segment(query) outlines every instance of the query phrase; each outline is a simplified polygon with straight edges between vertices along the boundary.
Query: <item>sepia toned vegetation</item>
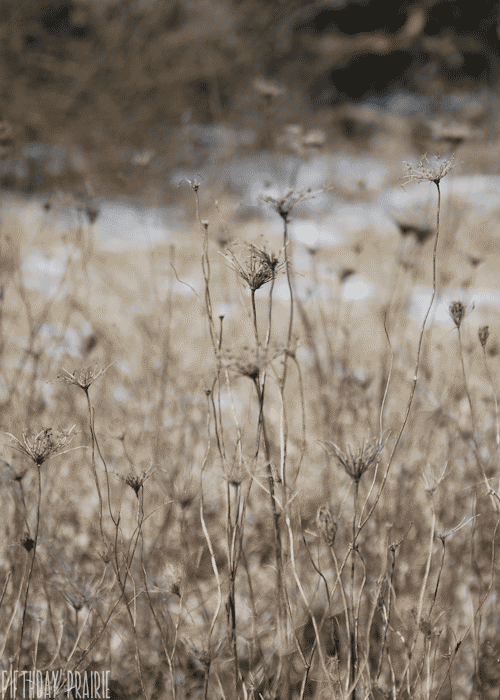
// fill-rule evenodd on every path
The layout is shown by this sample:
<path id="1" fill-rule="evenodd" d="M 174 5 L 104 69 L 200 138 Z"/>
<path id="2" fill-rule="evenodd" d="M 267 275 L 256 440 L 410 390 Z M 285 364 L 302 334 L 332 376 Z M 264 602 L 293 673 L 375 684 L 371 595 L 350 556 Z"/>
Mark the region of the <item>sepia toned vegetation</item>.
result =
<path id="1" fill-rule="evenodd" d="M 330 194 L 331 188 L 263 191 L 259 213 L 238 223 L 228 200 L 214 209 L 209 185 L 196 178 L 183 182 L 190 199 L 190 231 L 146 246 L 112 251 L 94 230 L 100 214 L 96 200 L 90 213 L 69 197 L 62 203 L 76 223 L 57 230 L 51 206 L 41 207 L 39 230 L 2 220 L 1 387 L 3 443 L 2 473 L 1 642 L 3 670 L 110 671 L 111 698 L 409 698 L 494 697 L 500 686 L 497 597 L 500 433 L 498 407 L 498 309 L 483 307 L 480 324 L 470 300 L 474 275 L 490 254 L 488 229 L 469 227 L 463 203 L 453 241 L 448 223 L 460 201 L 451 192 L 458 159 L 426 157 L 397 174 L 406 194 L 426 186 L 433 215 L 424 222 L 396 220 L 382 247 L 379 232 L 370 227 L 336 247 L 302 246 L 292 236 L 300 208 Z M 64 263 L 50 289 L 34 289 L 24 263 L 36 248 L 49 259 L 57 251 Z M 349 302 L 343 293 L 349 280 L 365 271 L 377 288 L 371 298 Z M 459 297 L 450 299 L 448 324 L 436 323 L 435 307 L 459 287 Z M 412 299 L 422 284 L 429 289 L 422 318 L 417 318 Z M 282 232 L 262 239 L 274 218 Z M 466 238 L 472 255 L 462 254 Z"/>
<path id="2" fill-rule="evenodd" d="M 340 99 L 337 111 L 324 109 L 328 94 L 314 106 L 316 79 L 302 58 L 309 51 L 334 73 L 358 57 L 354 46 L 385 57 L 421 44 L 445 63 L 471 46 L 454 37 L 431 39 L 438 3 L 413 3 L 390 24 L 357 32 L 356 42 L 330 42 L 299 2 L 279 24 L 277 3 L 238 2 L 166 4 L 110 0 L 105 3 L 2 4 L 13 30 L 3 48 L 10 70 L 2 76 L 6 110 L 0 125 L 0 157 L 5 165 L 0 214 L 0 411 L 1 448 L 0 653 L 3 697 L 27 697 L 13 682 L 16 672 L 50 672 L 62 680 L 43 690 L 42 697 L 82 697 L 63 681 L 83 673 L 109 674 L 109 698 L 132 700 L 383 700 L 494 700 L 500 692 L 499 573 L 500 471 L 498 244 L 500 209 L 496 195 L 499 148 L 493 91 L 475 100 L 460 92 L 455 112 L 404 117 Z M 36 149 L 63 144 L 69 163 L 59 170 Z M 119 207 L 126 202 L 141 224 L 127 236 Z M 273 36 L 279 38 L 274 75 L 264 54 Z M 161 223 L 154 230 L 145 204 L 155 204 Z M 489 188 L 478 204 L 474 176 Z M 349 222 L 353 211 L 366 214 L 363 225 Z M 333 14 L 351 5 L 343 2 L 321 10 Z"/>

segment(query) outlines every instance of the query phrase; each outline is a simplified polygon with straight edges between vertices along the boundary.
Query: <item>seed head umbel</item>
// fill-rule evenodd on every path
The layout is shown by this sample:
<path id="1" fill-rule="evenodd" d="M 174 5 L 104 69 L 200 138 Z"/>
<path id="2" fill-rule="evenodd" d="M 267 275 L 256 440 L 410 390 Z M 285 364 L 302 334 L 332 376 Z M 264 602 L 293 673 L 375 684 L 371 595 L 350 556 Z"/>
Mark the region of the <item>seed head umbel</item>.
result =
<path id="1" fill-rule="evenodd" d="M 219 350 L 218 357 L 224 367 L 241 376 L 247 377 L 255 381 L 259 378 L 261 372 L 274 360 L 285 353 L 285 348 L 278 345 L 267 348 L 260 346 L 253 347 L 245 346 L 239 351 L 234 352 L 229 350 Z"/>
<path id="2" fill-rule="evenodd" d="M 129 473 L 124 477 L 120 477 L 134 492 L 137 497 L 139 497 L 139 493 L 145 482 L 150 476 L 150 471 L 147 472 L 143 470 L 138 474 Z"/>
<path id="3" fill-rule="evenodd" d="M 333 517 L 330 510 L 327 506 L 322 506 L 318 509 L 316 521 L 319 533 L 322 538 L 330 547 L 333 546 L 335 540 L 337 529 L 337 522 Z"/>
<path id="4" fill-rule="evenodd" d="M 377 461 L 385 445 L 385 439 L 374 439 L 367 442 L 363 442 L 363 446 L 353 451 L 349 445 L 345 451 L 331 441 L 327 441 L 322 443 L 327 453 L 335 459 L 337 463 L 357 485 L 362 477 Z"/>
<path id="5" fill-rule="evenodd" d="M 468 313 L 474 309 L 474 303 L 467 308 L 461 301 L 454 301 L 450 303 L 449 310 L 450 315 L 455 324 L 457 328 L 460 328 L 462 322 L 465 317 Z"/>
<path id="6" fill-rule="evenodd" d="M 455 301 L 450 304 L 449 308 L 449 312 L 452 319 L 457 327 L 460 327 L 462 321 L 465 315 L 465 308 L 462 302 L 458 301 Z"/>
<path id="7" fill-rule="evenodd" d="M 35 434 L 30 435 L 25 431 L 21 441 L 10 433 L 6 433 L 11 439 L 12 443 L 11 447 L 22 454 L 28 457 L 39 467 L 48 459 L 52 456 L 59 453 L 69 444 L 73 437 L 72 433 L 75 427 L 74 425 L 70 430 L 55 430 L 51 428 L 45 428 Z"/>
<path id="8" fill-rule="evenodd" d="M 439 155 L 429 160 L 426 154 L 420 161 L 419 165 L 415 168 L 408 162 L 405 163 L 406 179 L 403 186 L 413 181 L 418 182 L 429 181 L 439 185 L 440 181 L 455 167 L 453 157 L 447 158 L 442 158 Z"/>
<path id="9" fill-rule="evenodd" d="M 247 244 L 248 254 L 245 260 L 240 260 L 236 255 L 233 249 L 228 248 L 228 254 L 222 254 L 229 263 L 232 269 L 247 283 L 249 288 L 253 291 L 257 290 L 267 283 L 275 279 L 277 272 L 283 267 L 285 263 L 279 260 L 279 255 L 272 253 L 268 253 L 265 246 L 260 248 L 251 243 Z"/>
<path id="10" fill-rule="evenodd" d="M 478 334 L 479 340 L 481 344 L 482 347 L 485 348 L 489 335 L 489 326 L 479 327 Z"/>
<path id="11" fill-rule="evenodd" d="M 318 194 L 310 189 L 304 190 L 289 190 L 284 196 L 279 198 L 267 195 L 262 195 L 258 198 L 270 205 L 285 221 L 289 221 L 289 215 L 295 206 L 301 202 L 306 200 L 315 198 Z"/>
<path id="12" fill-rule="evenodd" d="M 65 369 L 63 369 L 64 374 L 58 376 L 58 378 L 68 383 L 79 387 L 87 393 L 90 386 L 106 372 L 109 367 L 98 369 L 97 365 L 93 367 L 91 366 L 75 369 L 72 373 Z"/>

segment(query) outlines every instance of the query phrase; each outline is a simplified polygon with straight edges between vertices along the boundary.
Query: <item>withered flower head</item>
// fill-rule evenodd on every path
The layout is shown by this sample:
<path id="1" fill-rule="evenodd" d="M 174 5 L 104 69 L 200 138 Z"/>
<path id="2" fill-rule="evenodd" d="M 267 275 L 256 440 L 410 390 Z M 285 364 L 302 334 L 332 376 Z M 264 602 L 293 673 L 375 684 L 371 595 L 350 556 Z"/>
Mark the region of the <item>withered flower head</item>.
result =
<path id="1" fill-rule="evenodd" d="M 31 552 L 35 544 L 35 542 L 33 538 L 31 538 L 29 534 L 25 533 L 21 538 L 19 542 L 28 553 Z"/>
<path id="2" fill-rule="evenodd" d="M 51 428 L 45 428 L 36 434 L 29 436 L 27 432 L 23 432 L 22 442 L 10 433 L 6 433 L 12 440 L 12 448 L 28 457 L 39 467 L 50 457 L 60 452 L 64 447 L 70 443 L 75 425 L 69 430 L 55 430 Z"/>
<path id="3" fill-rule="evenodd" d="M 58 378 L 68 383 L 79 387 L 87 393 L 90 386 L 106 372 L 110 365 L 103 369 L 98 370 L 97 365 L 94 367 L 90 366 L 77 369 L 72 373 L 65 369 L 62 371 L 66 373 L 58 376 Z"/>
<path id="4" fill-rule="evenodd" d="M 235 373 L 249 378 L 256 381 L 264 369 L 275 359 L 284 353 L 285 349 L 279 346 L 272 346 L 268 348 L 260 346 L 253 347 L 245 346 L 238 352 L 233 352 L 226 350 L 221 350 L 217 355 L 225 367 Z"/>
<path id="5" fill-rule="evenodd" d="M 330 547 L 333 546 L 335 540 L 337 529 L 337 522 L 333 517 L 330 510 L 327 506 L 321 506 L 318 510 L 316 519 L 318 531 L 323 539 Z"/>
<path id="6" fill-rule="evenodd" d="M 121 478 L 126 484 L 132 488 L 137 497 L 139 497 L 139 493 L 145 482 L 150 476 L 150 473 L 143 470 L 138 474 L 129 473 L 124 477 Z"/>
<path id="7" fill-rule="evenodd" d="M 480 342 L 482 347 L 484 348 L 487 342 L 489 335 L 489 326 L 479 327 L 478 334 L 479 340 Z"/>
<path id="8" fill-rule="evenodd" d="M 274 197 L 267 195 L 262 195 L 258 198 L 267 203 L 287 222 L 289 215 L 293 208 L 301 202 L 308 199 L 312 199 L 316 197 L 316 193 L 310 188 L 306 190 L 298 190 L 290 189 L 282 198 Z"/>
<path id="9" fill-rule="evenodd" d="M 346 452 L 330 440 L 322 443 L 326 451 L 330 456 L 334 457 L 337 463 L 356 484 L 358 484 L 364 473 L 368 471 L 377 461 L 385 445 L 385 440 L 381 439 L 374 439 L 365 443 L 353 453 L 350 446 L 348 446 Z"/>
<path id="10" fill-rule="evenodd" d="M 457 327 L 460 327 L 462 321 L 465 315 L 465 308 L 464 304 L 460 301 L 455 301 L 450 304 L 449 308 L 449 312 L 452 319 Z"/>
<path id="11" fill-rule="evenodd" d="M 267 252 L 265 246 L 260 248 L 251 243 L 247 244 L 248 256 L 246 260 L 240 261 L 231 248 L 228 248 L 228 254 L 222 254 L 228 261 L 231 267 L 248 285 L 252 291 L 256 291 L 265 284 L 275 279 L 277 271 L 284 267 L 284 262 L 279 260 L 279 255 Z"/>
<path id="12" fill-rule="evenodd" d="M 405 163 L 406 177 L 405 185 L 413 181 L 418 182 L 427 181 L 434 182 L 437 186 L 443 178 L 455 167 L 453 157 L 442 159 L 439 155 L 430 160 L 425 154 L 420 161 L 419 165 L 415 168 L 408 162 Z"/>
<path id="13" fill-rule="evenodd" d="M 455 301 L 450 303 L 449 310 L 450 315 L 455 324 L 457 328 L 459 328 L 463 320 L 468 313 L 474 309 L 474 304 L 467 308 L 465 306 L 461 301 Z"/>

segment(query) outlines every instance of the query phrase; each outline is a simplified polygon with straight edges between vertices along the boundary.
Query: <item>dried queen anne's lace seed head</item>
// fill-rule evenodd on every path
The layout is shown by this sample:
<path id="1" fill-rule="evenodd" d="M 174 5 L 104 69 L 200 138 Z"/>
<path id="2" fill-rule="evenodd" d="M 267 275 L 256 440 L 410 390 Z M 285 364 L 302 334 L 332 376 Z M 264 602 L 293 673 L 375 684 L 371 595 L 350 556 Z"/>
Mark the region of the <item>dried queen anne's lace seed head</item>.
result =
<path id="1" fill-rule="evenodd" d="M 318 530 L 321 536 L 330 547 L 333 546 L 335 540 L 337 529 L 337 523 L 327 506 L 321 506 L 318 510 L 316 519 Z"/>
<path id="2" fill-rule="evenodd" d="M 90 386 L 106 372 L 110 365 L 103 369 L 98 369 L 96 365 L 95 367 L 90 366 L 77 369 L 72 373 L 65 369 L 63 369 L 64 374 L 59 376 L 58 378 L 68 383 L 79 387 L 86 392 L 87 392 Z"/>
<path id="3" fill-rule="evenodd" d="M 61 452 L 64 447 L 69 444 L 73 437 L 72 433 L 75 427 L 74 425 L 70 430 L 55 430 L 51 428 L 45 428 L 36 434 L 30 436 L 27 432 L 23 433 L 22 441 L 18 440 L 14 435 L 7 433 L 12 441 L 12 448 L 28 457 L 39 467 L 48 459 L 52 456 Z"/>
<path id="4" fill-rule="evenodd" d="M 427 181 L 434 182 L 437 186 L 443 178 L 456 166 L 452 157 L 443 159 L 438 155 L 431 160 L 425 155 L 421 160 L 418 166 L 415 168 L 408 162 L 405 163 L 406 177 L 405 185 L 413 181 L 418 182 Z"/>
<path id="5" fill-rule="evenodd" d="M 241 376 L 247 377 L 255 381 L 259 378 L 261 372 L 274 360 L 285 353 L 286 348 L 276 345 L 272 345 L 268 348 L 258 346 L 254 347 L 244 346 L 241 350 L 234 352 L 227 350 L 222 350 L 218 352 L 218 357 L 224 367 Z"/>
<path id="6" fill-rule="evenodd" d="M 139 497 L 139 493 L 144 484 L 150 475 L 150 470 L 147 472 L 143 470 L 138 474 L 130 473 L 123 477 L 119 476 L 134 492 L 137 497 Z"/>
<path id="7" fill-rule="evenodd" d="M 463 303 L 459 301 L 455 301 L 450 304 L 449 308 L 449 312 L 452 319 L 457 327 L 459 328 L 463 319 L 465 315 L 465 307 Z"/>
<path id="8" fill-rule="evenodd" d="M 449 313 L 457 328 L 460 328 L 462 322 L 465 317 L 468 313 L 474 309 L 474 304 L 467 307 L 460 301 L 452 301 L 449 307 Z"/>
<path id="9" fill-rule="evenodd" d="M 385 445 L 385 440 L 381 439 L 374 439 L 364 444 L 354 452 L 348 447 L 346 451 L 343 450 L 333 442 L 329 441 L 322 443 L 325 449 L 329 455 L 334 457 L 337 463 L 356 484 L 358 484 L 364 473 L 370 469 L 377 461 Z"/>
<path id="10" fill-rule="evenodd" d="M 222 254 L 228 261 L 231 267 L 248 285 L 250 289 L 255 292 L 267 283 L 275 279 L 277 272 L 283 267 L 285 263 L 279 261 L 279 256 L 272 253 L 268 253 L 264 247 L 260 248 L 251 243 L 247 245 L 249 253 L 247 260 L 240 261 L 231 248 L 228 248 L 228 254 Z"/>
<path id="11" fill-rule="evenodd" d="M 479 340 L 480 342 L 482 347 L 484 348 L 487 342 L 489 335 L 489 329 L 488 325 L 483 327 L 479 328 L 478 333 Z"/>
<path id="12" fill-rule="evenodd" d="M 262 195 L 258 198 L 270 205 L 285 221 L 289 220 L 289 215 L 295 206 L 297 206 L 302 201 L 315 198 L 318 193 L 314 192 L 310 188 L 306 190 L 296 190 L 290 189 L 283 197 L 279 198 L 266 195 Z"/>

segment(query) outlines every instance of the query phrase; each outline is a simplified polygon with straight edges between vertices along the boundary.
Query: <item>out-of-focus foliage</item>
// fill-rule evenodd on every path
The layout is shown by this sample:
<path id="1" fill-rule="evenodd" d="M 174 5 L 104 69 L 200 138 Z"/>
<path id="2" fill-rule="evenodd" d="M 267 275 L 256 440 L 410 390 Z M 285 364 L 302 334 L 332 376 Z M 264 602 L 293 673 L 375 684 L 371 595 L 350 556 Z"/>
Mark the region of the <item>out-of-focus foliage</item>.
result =
<path id="1" fill-rule="evenodd" d="M 441 94 L 449 85 L 470 90 L 495 83 L 499 51 L 497 4 L 484 0 L 474 3 L 474 16 L 457 9 L 451 0 L 401 2 L 394 0 L 331 0 L 327 2 L 240 0 L 55 0 L 0 0 L 0 118 L 10 125 L 9 142 L 15 146 L 14 158 L 30 143 L 74 147 L 111 166 L 120 161 L 119 148 L 154 149 L 176 162 L 185 149 L 179 134 L 187 124 L 230 124 L 259 131 L 271 98 L 258 79 L 273 80 L 277 90 L 272 116 L 282 122 L 304 118 L 313 110 L 329 108 L 344 102 L 382 96 L 398 89 Z M 88 166 L 75 164 L 72 170 L 83 171 Z"/>

